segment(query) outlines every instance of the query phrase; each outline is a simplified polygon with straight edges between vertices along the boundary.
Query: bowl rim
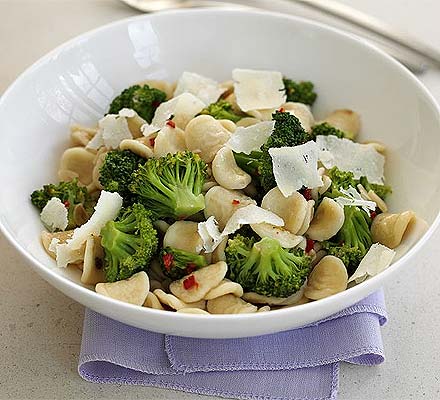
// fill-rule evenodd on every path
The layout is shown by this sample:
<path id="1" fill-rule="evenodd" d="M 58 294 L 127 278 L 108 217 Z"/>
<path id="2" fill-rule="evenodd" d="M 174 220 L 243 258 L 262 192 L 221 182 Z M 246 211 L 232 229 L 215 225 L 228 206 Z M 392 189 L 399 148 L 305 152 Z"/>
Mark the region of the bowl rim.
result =
<path id="1" fill-rule="evenodd" d="M 147 316 L 151 313 L 179 320 L 206 320 L 207 318 L 221 322 L 229 320 L 264 321 L 269 316 L 293 316 L 298 313 L 312 313 L 316 310 L 337 303 L 341 300 L 351 297 L 364 297 L 373 292 L 377 281 L 393 273 L 412 258 L 425 244 L 432 236 L 440 224 L 440 207 L 431 226 L 403 256 L 381 273 L 363 282 L 344 291 L 319 300 L 288 308 L 273 310 L 269 313 L 229 314 L 217 314 L 204 315 L 176 313 L 134 305 L 103 296 L 59 274 L 35 257 L 19 244 L 7 227 L 0 218 L 0 231 L 14 247 L 39 274 L 46 280 L 45 274 L 65 285 L 74 291 L 78 291 L 89 299 L 108 303 L 115 306 L 128 311 L 141 312 Z M 78 43 L 106 30 L 137 21 L 171 17 L 177 15 L 211 14 L 254 16 L 265 18 L 281 19 L 324 31 L 346 41 L 354 42 L 372 52 L 381 56 L 382 60 L 402 74 L 404 78 L 410 80 L 433 106 L 435 111 L 440 115 L 440 107 L 434 97 L 421 81 L 404 66 L 385 52 L 367 40 L 356 35 L 311 19 L 274 12 L 253 9 L 201 8 L 200 9 L 170 10 L 134 16 L 117 20 L 103 25 L 78 35 L 59 45 L 41 57 L 22 72 L 17 77 L 7 88 L 0 98 L 0 110 L 7 101 L 9 96 L 20 83 L 43 65 L 47 64 L 58 54 L 62 51 L 67 50 Z"/>

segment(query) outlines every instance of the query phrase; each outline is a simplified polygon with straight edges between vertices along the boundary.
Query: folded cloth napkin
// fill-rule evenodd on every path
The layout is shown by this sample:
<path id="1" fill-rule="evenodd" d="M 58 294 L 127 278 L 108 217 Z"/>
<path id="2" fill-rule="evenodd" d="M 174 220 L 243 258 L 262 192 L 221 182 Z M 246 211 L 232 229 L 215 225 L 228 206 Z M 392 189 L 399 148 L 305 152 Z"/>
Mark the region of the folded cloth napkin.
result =
<path id="1" fill-rule="evenodd" d="M 338 365 L 340 361 L 363 365 L 374 365 L 383 362 L 384 358 L 380 328 L 386 321 L 386 313 L 382 291 L 371 295 L 360 302 L 326 319 L 305 327 L 280 333 L 242 339 L 200 339 L 171 336 L 147 331 L 125 325 L 89 310 L 85 314 L 82 345 L 79 363 L 79 373 L 84 379 L 97 383 L 133 384 L 175 389 L 194 393 L 241 399 L 270 400 L 318 400 L 336 399 L 338 386 Z"/>

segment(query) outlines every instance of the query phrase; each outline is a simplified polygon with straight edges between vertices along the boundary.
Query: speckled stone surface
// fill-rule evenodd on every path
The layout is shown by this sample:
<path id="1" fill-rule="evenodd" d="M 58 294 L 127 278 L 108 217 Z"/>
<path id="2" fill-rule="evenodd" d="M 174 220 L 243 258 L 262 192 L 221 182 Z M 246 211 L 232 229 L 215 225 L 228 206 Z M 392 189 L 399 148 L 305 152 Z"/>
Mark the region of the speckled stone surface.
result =
<path id="1" fill-rule="evenodd" d="M 208 397 L 152 388 L 89 384 L 80 378 L 76 370 L 81 338 L 83 307 L 63 295 L 46 283 L 24 263 L 4 237 L 0 235 L 0 288 L 0 399 L 189 399 L 210 399 Z M 387 361 L 378 367 L 363 367 L 341 364 L 339 400 L 375 400 L 440 399 L 440 283 L 440 271 L 437 261 L 440 255 L 440 232 L 437 232 L 418 259 L 417 264 L 411 266 L 385 288 L 390 321 L 383 331 Z M 0 25 L 0 94 L 23 69 L 52 48 L 77 34 L 111 21 L 137 13 L 115 0 L 0 0 L 0 14 L 2 18 Z M 346 0 L 344 1 L 389 21 L 440 48 L 440 26 L 438 22 L 440 7 L 438 0 L 409 1 L 405 0 Z M 421 78 L 440 100 L 440 71 L 430 71 Z"/>

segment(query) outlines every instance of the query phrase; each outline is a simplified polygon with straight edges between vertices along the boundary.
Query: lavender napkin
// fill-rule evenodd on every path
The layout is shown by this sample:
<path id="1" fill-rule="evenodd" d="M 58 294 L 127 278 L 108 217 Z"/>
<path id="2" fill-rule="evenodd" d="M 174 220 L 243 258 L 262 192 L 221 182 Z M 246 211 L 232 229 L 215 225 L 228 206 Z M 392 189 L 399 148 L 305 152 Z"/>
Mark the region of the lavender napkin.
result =
<path id="1" fill-rule="evenodd" d="M 319 400 L 336 399 L 338 384 L 338 366 L 340 361 L 364 365 L 375 365 L 384 361 L 380 326 L 386 322 L 386 313 L 382 292 L 377 292 L 358 303 L 318 323 L 302 328 L 276 334 L 240 339 L 198 339 L 170 336 L 142 330 L 128 326 L 88 310 L 85 315 L 81 353 L 79 363 L 79 373 L 86 380 L 99 383 L 133 384 L 175 389 L 195 393 L 242 399 L 265 400 Z"/>

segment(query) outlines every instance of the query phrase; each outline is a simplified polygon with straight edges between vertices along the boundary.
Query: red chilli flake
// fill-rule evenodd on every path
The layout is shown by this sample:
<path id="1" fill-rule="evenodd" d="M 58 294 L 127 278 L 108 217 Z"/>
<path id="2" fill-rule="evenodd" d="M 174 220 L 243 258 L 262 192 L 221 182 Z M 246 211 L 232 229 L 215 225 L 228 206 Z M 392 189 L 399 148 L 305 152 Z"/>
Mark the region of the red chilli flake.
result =
<path id="1" fill-rule="evenodd" d="M 173 255 L 169 253 L 167 253 L 163 255 L 162 260 L 163 258 L 163 263 L 165 267 L 168 271 L 171 269 L 172 264 L 174 260 Z"/>
<path id="2" fill-rule="evenodd" d="M 233 201 L 232 199 L 232 204 L 235 205 L 241 204 L 240 203 L 240 201 L 235 199 Z"/>
<path id="3" fill-rule="evenodd" d="M 310 239 L 307 239 L 306 242 L 306 247 L 305 252 L 308 253 L 314 248 L 314 242 L 315 244 L 314 240 Z"/>
<path id="4" fill-rule="evenodd" d="M 198 284 L 196 280 L 194 275 L 191 275 L 183 281 L 183 283 L 184 289 L 188 290 L 194 287 L 198 287 Z"/>
<path id="5" fill-rule="evenodd" d="M 167 120 L 166 125 L 172 128 L 175 128 L 176 126 L 175 122 L 171 120 Z"/>
<path id="6" fill-rule="evenodd" d="M 149 141 L 151 147 L 154 147 L 155 143 L 155 138 L 150 138 Z"/>
<path id="7" fill-rule="evenodd" d="M 63 202 L 65 203 L 63 203 L 66 208 L 69 208 L 70 207 L 70 203 L 67 199 L 66 201 Z"/>
<path id="8" fill-rule="evenodd" d="M 285 109 L 282 107 L 277 111 L 281 112 L 285 112 Z"/>
<path id="9" fill-rule="evenodd" d="M 374 219 L 377 215 L 376 211 L 371 211 L 370 214 L 371 219 Z"/>
<path id="10" fill-rule="evenodd" d="M 312 194 L 312 190 L 308 188 L 307 188 L 303 190 L 302 193 L 303 196 L 307 201 L 312 199 L 311 192 Z"/>

